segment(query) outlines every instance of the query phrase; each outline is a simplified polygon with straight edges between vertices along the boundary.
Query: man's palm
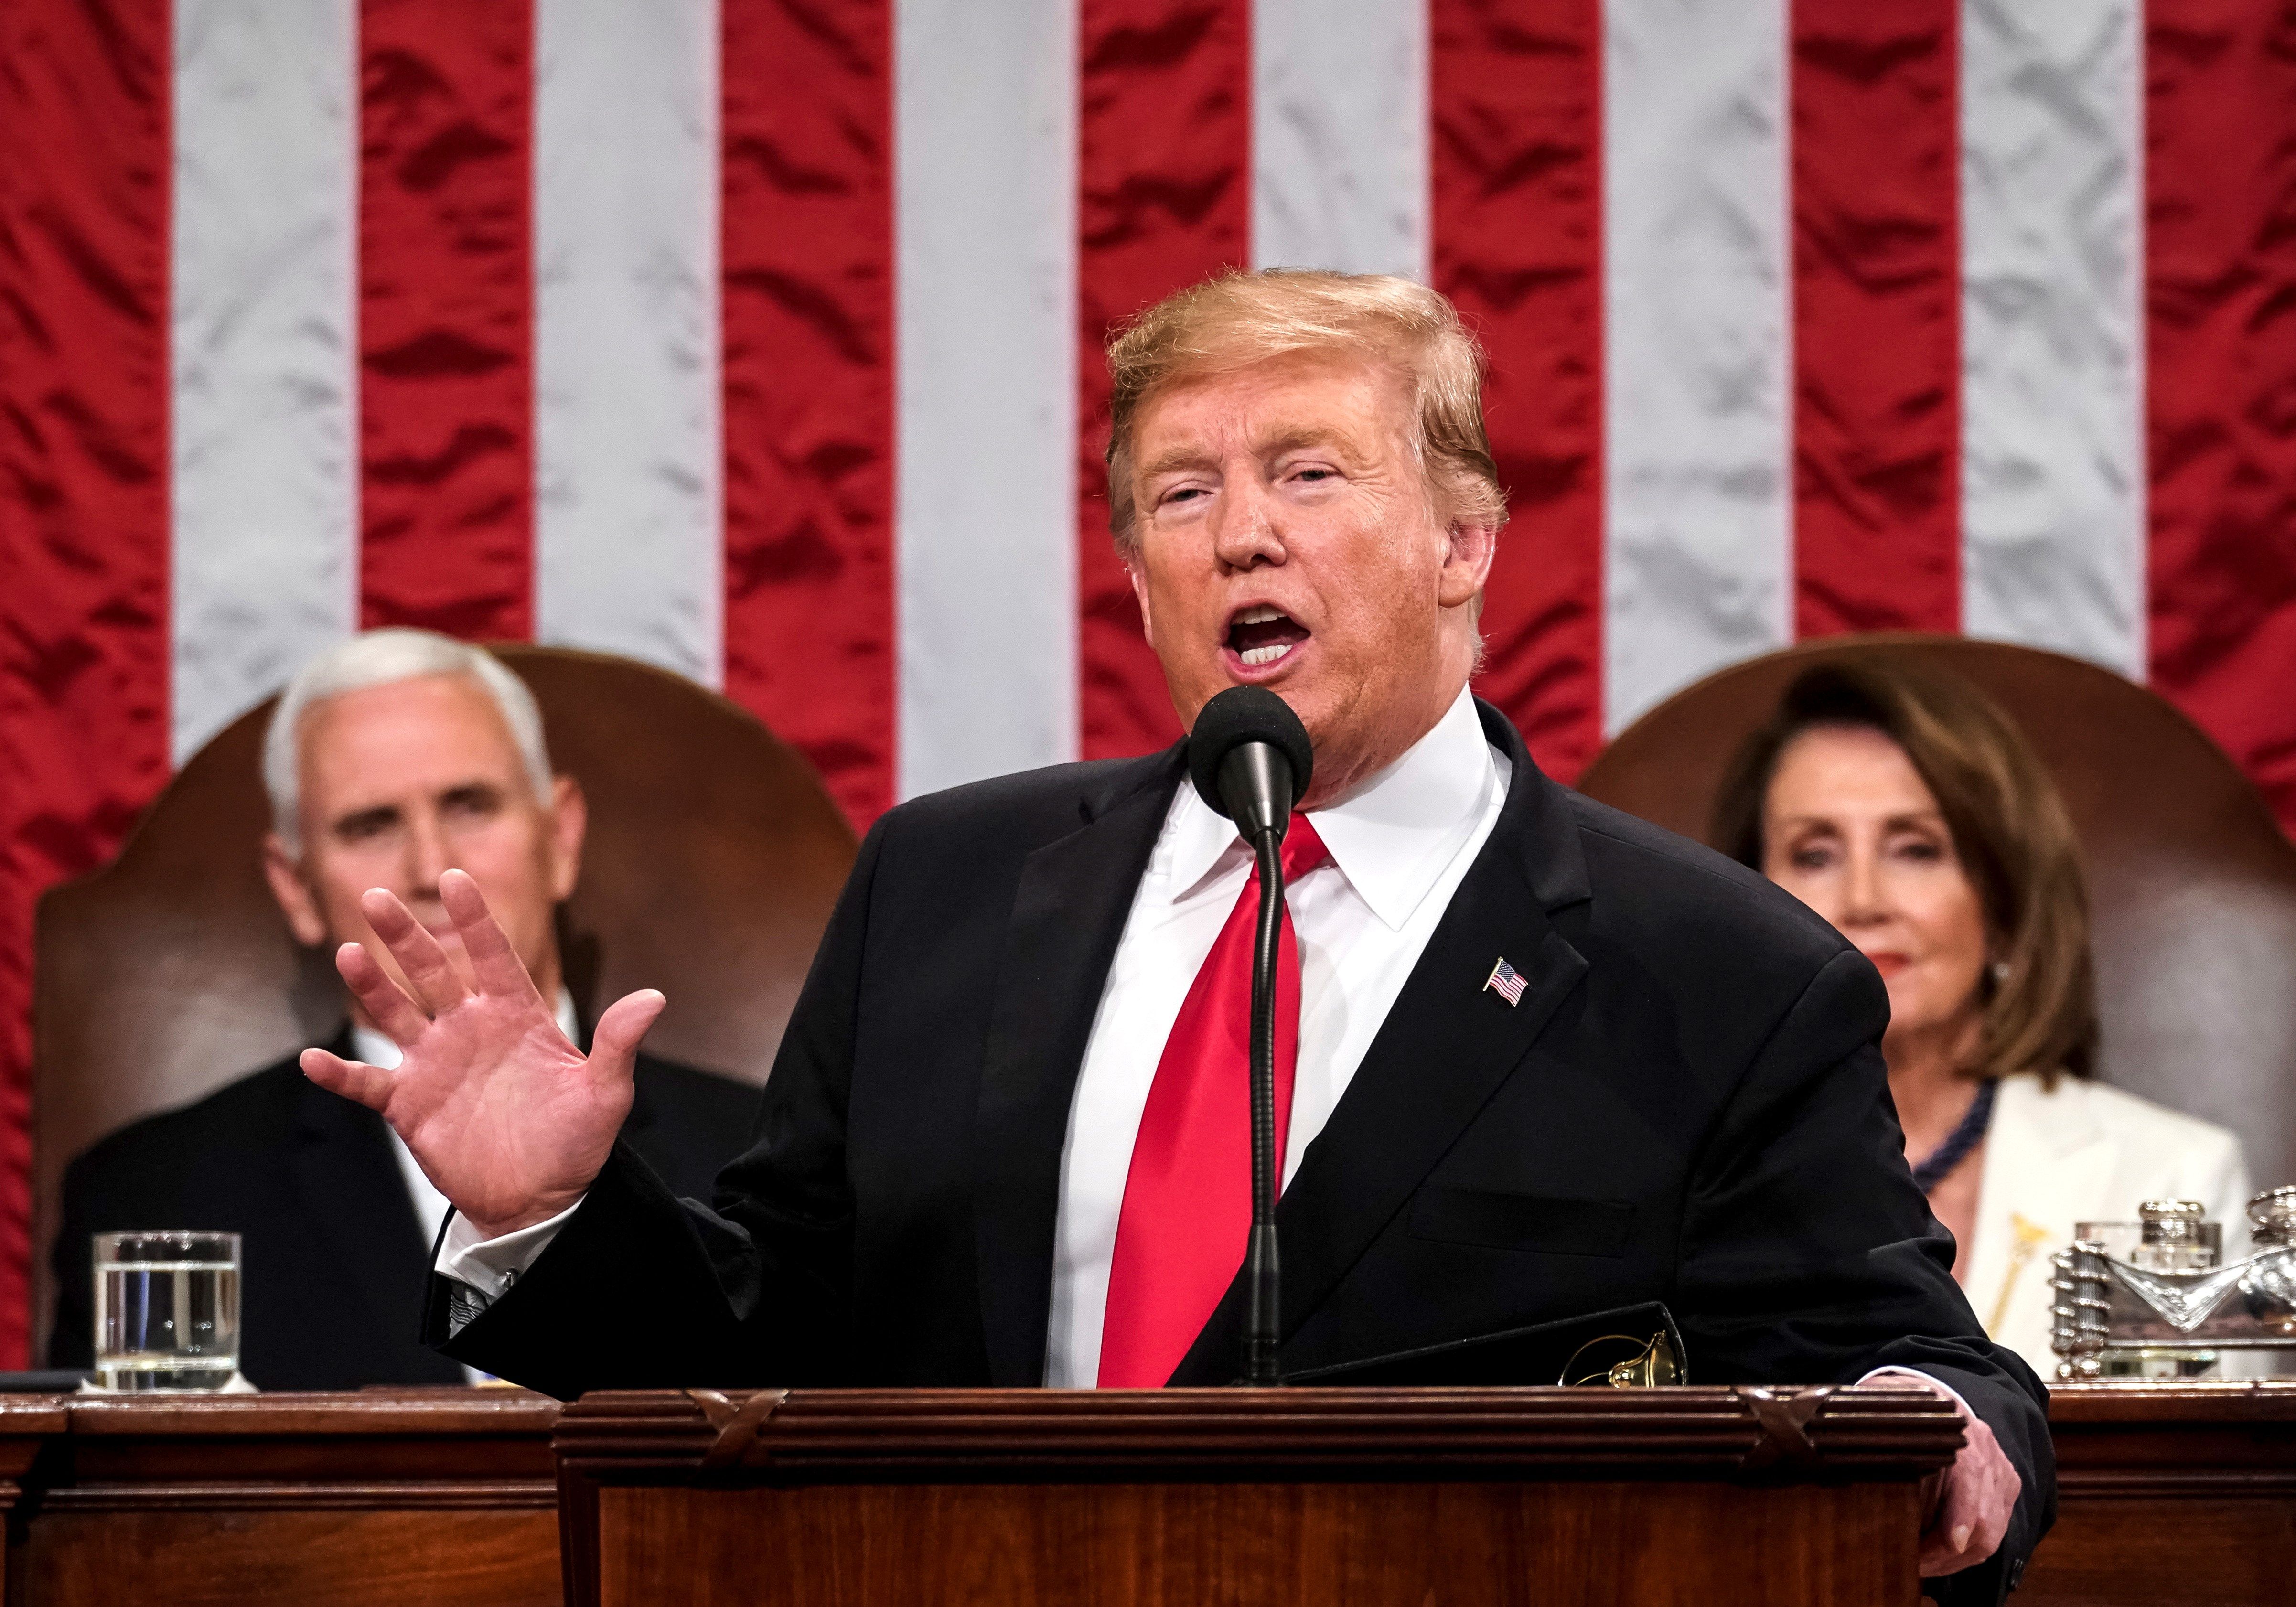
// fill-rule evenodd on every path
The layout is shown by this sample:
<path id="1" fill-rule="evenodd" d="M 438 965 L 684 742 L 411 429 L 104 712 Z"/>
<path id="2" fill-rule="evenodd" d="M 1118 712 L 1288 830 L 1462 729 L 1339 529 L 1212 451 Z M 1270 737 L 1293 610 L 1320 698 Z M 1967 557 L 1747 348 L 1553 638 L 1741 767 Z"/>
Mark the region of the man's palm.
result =
<path id="1" fill-rule="evenodd" d="M 405 1059 L 397 1070 L 385 1070 L 313 1048 L 301 1056 L 302 1070 L 315 1083 L 378 1111 L 399 1135 L 433 1183 L 475 1228 L 489 1237 L 545 1219 L 576 1201 L 600 1171 L 631 1103 L 636 1048 L 666 1002 L 659 992 L 644 990 L 619 1000 L 599 1020 L 587 1058 L 569 1043 L 470 876 L 450 870 L 440 880 L 440 894 L 472 964 L 469 981 L 455 971 L 440 943 L 391 894 L 376 889 L 363 898 L 362 910 L 408 980 L 404 991 L 360 944 L 345 944 L 336 955 L 339 972 L 375 1024 L 399 1045 Z"/>

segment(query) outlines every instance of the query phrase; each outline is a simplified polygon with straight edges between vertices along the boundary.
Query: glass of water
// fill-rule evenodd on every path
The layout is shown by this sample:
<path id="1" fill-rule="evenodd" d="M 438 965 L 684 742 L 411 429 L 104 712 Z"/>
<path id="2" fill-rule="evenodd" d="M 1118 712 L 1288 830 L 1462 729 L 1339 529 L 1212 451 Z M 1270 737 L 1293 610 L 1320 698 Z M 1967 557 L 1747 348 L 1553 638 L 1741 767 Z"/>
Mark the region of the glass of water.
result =
<path id="1" fill-rule="evenodd" d="M 94 1242 L 95 1382 L 104 1388 L 129 1392 L 217 1390 L 226 1387 L 237 1373 L 239 1355 L 241 1237 L 238 1234 L 196 1232 L 119 1232 L 96 1234 Z"/>

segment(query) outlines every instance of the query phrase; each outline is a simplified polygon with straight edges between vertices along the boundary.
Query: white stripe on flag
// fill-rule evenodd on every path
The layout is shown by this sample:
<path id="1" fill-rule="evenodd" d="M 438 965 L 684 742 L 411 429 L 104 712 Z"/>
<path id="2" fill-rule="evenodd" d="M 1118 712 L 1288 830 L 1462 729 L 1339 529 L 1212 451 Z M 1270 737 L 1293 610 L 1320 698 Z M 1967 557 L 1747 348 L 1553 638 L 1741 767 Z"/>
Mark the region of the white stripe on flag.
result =
<path id="1" fill-rule="evenodd" d="M 1605 732 L 1614 732 L 1683 685 L 1726 664 L 1778 647 L 1791 640 L 1791 346 L 1784 0 L 1608 0 L 1604 14 Z"/>
<path id="2" fill-rule="evenodd" d="M 1073 758 L 1078 744 L 1076 575 L 1076 16 L 1071 0 L 903 0 L 896 14 L 898 420 L 898 790 L 903 798 L 1007 771 Z"/>
<path id="3" fill-rule="evenodd" d="M 536 455 L 535 606 L 537 640 L 635 656 L 717 686 L 722 680 L 723 469 L 719 420 L 718 214 L 718 13 L 716 0 L 542 0 L 536 12 L 534 209 Z"/>
<path id="4" fill-rule="evenodd" d="M 1405 275 L 1423 281 L 1428 275 L 1429 66 L 1427 0 L 1253 0 L 1252 256 L 1256 266 L 1295 266 Z"/>
<path id="5" fill-rule="evenodd" d="M 2141 184 L 2141 28 L 2135 0 L 1964 0 L 1962 10 L 1961 162 L 1964 363 L 1964 628 L 1968 632 L 2086 656 L 2141 678 L 2146 661 Z"/>
<path id="6" fill-rule="evenodd" d="M 349 631 L 357 617 L 355 285 L 356 128 L 355 25 L 350 0 L 282 6 L 266 0 L 176 0 L 173 26 L 173 190 L 171 201 L 172 753 L 179 764 L 238 713 L 277 688 L 305 658 Z"/>

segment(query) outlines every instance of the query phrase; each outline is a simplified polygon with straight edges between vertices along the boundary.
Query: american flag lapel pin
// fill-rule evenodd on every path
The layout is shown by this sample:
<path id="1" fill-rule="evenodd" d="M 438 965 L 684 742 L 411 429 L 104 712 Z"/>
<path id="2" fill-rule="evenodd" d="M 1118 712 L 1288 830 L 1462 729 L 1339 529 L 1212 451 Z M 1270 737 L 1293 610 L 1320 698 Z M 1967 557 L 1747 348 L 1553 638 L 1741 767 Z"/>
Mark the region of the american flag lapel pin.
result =
<path id="1" fill-rule="evenodd" d="M 1487 980 L 1484 990 L 1496 991 L 1511 1006 L 1518 1005 L 1527 980 L 1504 957 L 1497 959 L 1493 971 Z"/>

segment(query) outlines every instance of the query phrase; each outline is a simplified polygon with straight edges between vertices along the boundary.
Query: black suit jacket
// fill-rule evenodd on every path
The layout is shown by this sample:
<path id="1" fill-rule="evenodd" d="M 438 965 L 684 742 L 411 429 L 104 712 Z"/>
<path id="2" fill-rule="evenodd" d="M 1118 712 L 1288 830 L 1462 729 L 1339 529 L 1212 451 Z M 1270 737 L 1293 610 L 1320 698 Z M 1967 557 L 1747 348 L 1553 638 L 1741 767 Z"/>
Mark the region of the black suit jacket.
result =
<path id="1" fill-rule="evenodd" d="M 263 1389 L 349 1389 L 373 1384 L 462 1383 L 462 1368 L 422 1342 L 416 1320 L 431 1254 L 380 1115 L 310 1084 L 291 1058 L 237 1080 L 190 1106 L 146 1118 L 105 1137 L 69 1166 L 63 1181 L 62 1228 L 52 1253 L 58 1298 L 48 1351 L 51 1366 L 92 1365 L 91 1235 L 100 1231 L 172 1228 L 234 1231 L 242 1234 L 242 1372 Z M 673 1187 L 704 1193 L 715 1171 L 747 1142 L 758 1103 L 758 1089 L 724 1078 L 642 1056 L 622 1142 Z M 348 1028 L 330 1047 L 348 1054 Z"/>
<path id="2" fill-rule="evenodd" d="M 1798 900 L 1718 855 L 1570 792 L 1538 773 L 1511 725 L 1482 705 L 1484 732 L 1514 766 L 1504 810 L 1341 1101 L 1281 1199 L 1283 1366 L 1299 1371 L 1655 1299 L 1678 1318 L 1694 1382 L 1848 1382 L 1884 1364 L 1918 1365 L 1955 1386 L 1994 1428 L 2027 1482 L 2003 1564 L 2030 1550 L 2054 1504 L 2043 1389 L 2021 1360 L 1988 1341 L 1949 1273 L 1954 1248 L 1910 1178 L 1878 1048 L 1887 996 L 1874 969 Z M 713 1211 L 680 1201 L 622 1147 L 558 1238 L 512 1290 L 446 1345 L 460 1359 L 563 1397 L 594 1388 L 721 1384 L 1037 1385 L 1044 1372 L 1062 1154 L 1072 1093 L 1107 972 L 1184 762 L 1180 752 L 1060 767 L 927 796 L 888 813 L 870 832 L 817 955 L 768 1083 L 756 1144 L 720 1177 Z M 1210 1318 L 1172 1383 L 1223 1383 L 1241 1373 L 1241 1282 Z M 1529 979 L 1517 1005 L 1483 987 L 1500 956 Z M 434 1287 L 430 1331 L 447 1340 Z"/>

